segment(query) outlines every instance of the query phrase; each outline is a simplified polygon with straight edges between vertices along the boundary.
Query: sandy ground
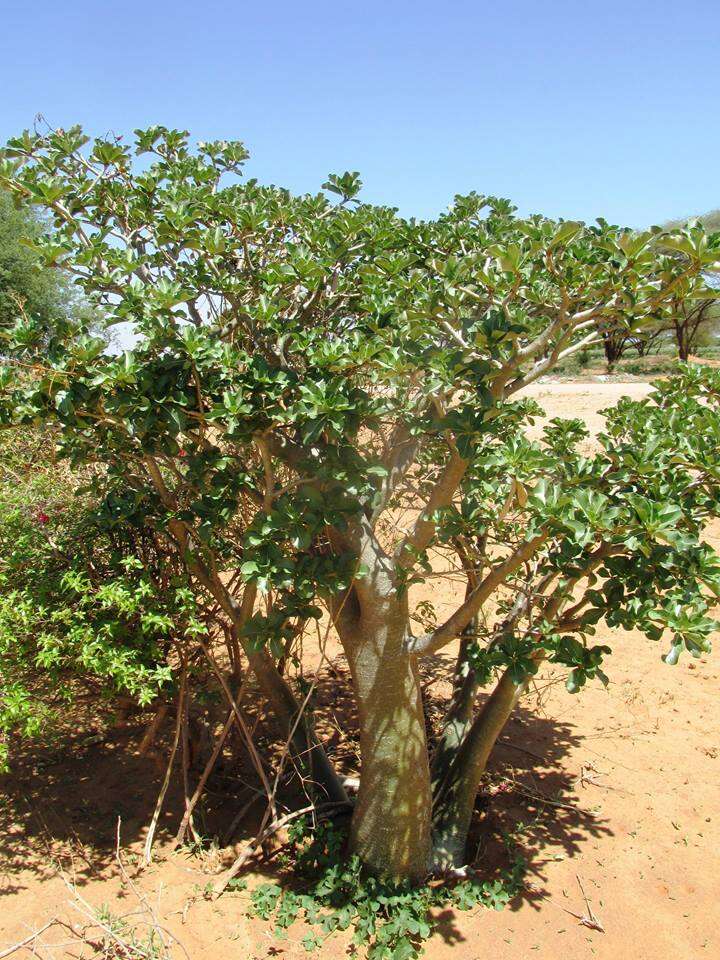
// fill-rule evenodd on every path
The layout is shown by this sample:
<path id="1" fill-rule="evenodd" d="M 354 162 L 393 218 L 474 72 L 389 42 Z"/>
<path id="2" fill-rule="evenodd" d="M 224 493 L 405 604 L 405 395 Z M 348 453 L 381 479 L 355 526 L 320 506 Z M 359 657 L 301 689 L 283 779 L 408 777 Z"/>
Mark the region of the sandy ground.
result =
<path id="1" fill-rule="evenodd" d="M 444 913 L 425 954 L 430 959 L 554 960 L 558 957 L 653 960 L 720 957 L 720 858 L 718 660 L 682 661 L 674 669 L 661 663 L 661 647 L 636 634 L 599 631 L 598 642 L 609 642 L 616 654 L 608 661 L 609 690 L 593 684 L 575 698 L 544 677 L 509 725 L 493 762 L 495 789 L 482 827 L 491 837 L 522 823 L 517 840 L 531 863 L 527 893 L 502 912 Z M 162 773 L 159 765 L 137 756 L 120 736 L 96 745 L 85 740 L 71 744 L 58 762 L 28 761 L 3 783 L 0 798 L 0 952 L 56 916 L 83 925 L 81 898 L 95 908 L 106 902 L 115 915 L 143 908 L 131 886 L 121 883 L 115 857 L 115 830 L 121 816 L 124 859 L 131 876 Z M 299 942 L 305 931 L 292 929 L 289 941 L 274 941 L 267 925 L 246 918 L 246 893 L 231 893 L 212 905 L 200 896 L 221 855 L 191 856 L 188 851 L 171 853 L 168 839 L 177 820 L 177 797 L 164 818 L 156 862 L 137 879 L 137 890 L 162 923 L 178 937 L 191 960 L 280 957 L 292 960 L 307 956 Z M 550 415 L 581 416 L 595 433 L 603 424 L 599 412 L 622 395 L 643 396 L 649 387 L 639 382 L 542 384 L 531 390 Z M 38 957 L 54 958 L 78 955 L 62 928 L 50 927 L 36 942 Z M 589 914 L 582 890 L 605 932 L 581 925 L 575 917 Z M 343 955 L 343 941 L 331 938 L 320 955 L 325 959 Z M 442 587 L 433 583 L 433 601 L 443 603 Z M 720 544 L 720 525 L 708 535 Z"/>

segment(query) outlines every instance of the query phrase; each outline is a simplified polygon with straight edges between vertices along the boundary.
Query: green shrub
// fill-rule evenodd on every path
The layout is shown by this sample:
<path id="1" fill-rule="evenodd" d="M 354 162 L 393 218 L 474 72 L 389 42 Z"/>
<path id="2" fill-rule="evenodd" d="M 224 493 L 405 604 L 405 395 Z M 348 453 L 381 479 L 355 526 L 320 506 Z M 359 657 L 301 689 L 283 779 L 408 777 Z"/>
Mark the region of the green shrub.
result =
<path id="1" fill-rule="evenodd" d="M 140 543 L 125 531 L 116 531 L 112 539 L 102 524 L 98 504 L 79 478 L 55 461 L 55 437 L 49 432 L 26 430 L 0 433 L 0 699 L 0 763 L 6 763 L 9 736 L 51 739 L 56 728 L 57 710 L 83 688 L 90 688 L 95 696 L 129 695 L 140 704 L 147 704 L 174 681 L 170 657 L 175 632 L 205 629 L 196 619 L 192 598 L 181 578 L 172 575 L 166 584 L 159 583 L 157 566 L 146 566 L 136 550 Z"/>

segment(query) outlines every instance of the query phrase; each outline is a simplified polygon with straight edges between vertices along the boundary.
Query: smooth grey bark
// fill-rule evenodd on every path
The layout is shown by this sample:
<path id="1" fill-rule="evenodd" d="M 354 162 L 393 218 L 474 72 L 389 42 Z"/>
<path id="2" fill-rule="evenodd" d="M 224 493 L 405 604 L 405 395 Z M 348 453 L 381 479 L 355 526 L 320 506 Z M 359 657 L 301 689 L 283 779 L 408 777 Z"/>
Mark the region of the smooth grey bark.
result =
<path id="1" fill-rule="evenodd" d="M 361 765 L 359 789 L 351 826 L 351 848 L 369 870 L 379 875 L 418 880 L 426 876 L 430 858 L 431 834 L 431 795 L 429 762 L 419 672 L 415 659 L 405 649 L 409 628 L 408 592 L 395 584 L 395 566 L 379 545 L 368 525 L 362 521 L 352 533 L 351 546 L 368 571 L 333 607 L 333 618 L 349 664 L 359 710 Z"/>
<path id="2" fill-rule="evenodd" d="M 455 672 L 455 680 L 452 698 L 444 718 L 443 727 L 434 748 L 431 766 L 431 778 L 434 797 L 440 792 L 455 757 L 472 724 L 474 703 L 479 687 L 476 675 L 470 666 L 467 654 L 469 638 L 476 633 L 478 617 L 474 617 L 463 632 Z"/>
<path id="3" fill-rule="evenodd" d="M 360 726 L 361 773 L 359 791 L 352 821 L 351 848 L 372 872 L 400 878 L 421 879 L 427 872 L 430 854 L 430 819 L 431 803 L 430 776 L 420 684 L 416 662 L 403 651 L 408 624 L 406 602 L 395 600 L 378 601 L 373 613 L 362 617 L 352 628 L 345 624 L 341 636 L 352 674 L 358 703 Z"/>
<path id="4" fill-rule="evenodd" d="M 522 688 L 517 686 L 506 670 L 480 713 L 471 725 L 465 724 L 465 734 L 453 757 L 444 765 L 443 776 L 436 793 L 433 812 L 433 846 L 432 865 L 434 870 L 443 870 L 464 865 L 467 839 L 479 782 L 486 767 L 489 756 L 519 697 Z"/>
<path id="5" fill-rule="evenodd" d="M 457 638 L 482 608 L 484 604 L 506 580 L 512 574 L 527 560 L 535 554 L 549 536 L 545 531 L 522 543 L 505 559 L 491 567 L 485 576 L 467 595 L 461 606 L 443 623 L 430 633 L 408 640 L 408 650 L 417 655 L 426 655 L 435 653 L 448 643 Z"/>

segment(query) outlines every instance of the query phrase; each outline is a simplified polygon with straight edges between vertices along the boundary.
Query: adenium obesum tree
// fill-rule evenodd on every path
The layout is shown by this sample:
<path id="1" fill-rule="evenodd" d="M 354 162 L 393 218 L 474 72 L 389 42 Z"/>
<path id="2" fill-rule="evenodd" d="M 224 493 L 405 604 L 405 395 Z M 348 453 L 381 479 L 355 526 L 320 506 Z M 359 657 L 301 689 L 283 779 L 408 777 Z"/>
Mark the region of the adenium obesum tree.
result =
<path id="1" fill-rule="evenodd" d="M 37 204 L 51 216 L 53 231 L 34 245 L 57 268 L 68 272 L 109 323 L 128 322 L 135 346 L 116 357 L 79 324 L 40 349 L 22 318 L 2 347 L 2 418 L 6 424 L 54 422 L 60 454 L 78 469 L 90 469 L 109 525 L 148 528 L 184 571 L 192 591 L 214 603 L 227 629 L 201 637 L 230 665 L 246 663 L 322 798 L 345 800 L 343 785 L 279 664 L 308 623 L 328 613 L 347 659 L 359 712 L 361 768 L 351 830 L 351 846 L 370 870 L 408 879 L 462 864 L 474 799 L 492 747 L 526 685 L 545 659 L 566 668 L 570 693 L 602 673 L 608 647 L 591 643 L 598 620 L 667 640 L 671 663 L 684 647 L 697 656 L 709 646 L 708 596 L 720 590 L 720 566 L 701 536 L 705 520 L 717 512 L 720 493 L 720 377 L 690 368 L 642 402 L 623 401 L 610 413 L 596 453 L 589 453 L 580 421 L 551 421 L 536 441 L 528 439 L 527 424 L 541 412 L 520 391 L 560 361 L 609 334 L 657 322 L 676 298 L 696 296 L 718 257 L 718 242 L 698 225 L 668 235 L 535 217 L 519 218 L 507 201 L 471 193 L 432 223 L 402 219 L 394 209 L 361 203 L 358 175 L 331 176 L 318 195 L 299 196 L 240 178 L 246 151 L 234 141 L 190 144 L 186 133 L 158 127 L 136 132 L 134 151 L 119 138 L 89 143 L 78 128 L 10 140 L 1 160 L 0 181 L 22 203 Z M 443 724 L 428 744 L 418 662 L 451 651 L 456 658 L 454 692 Z M 416 587 L 460 570 L 465 582 L 451 615 L 439 619 Z"/>

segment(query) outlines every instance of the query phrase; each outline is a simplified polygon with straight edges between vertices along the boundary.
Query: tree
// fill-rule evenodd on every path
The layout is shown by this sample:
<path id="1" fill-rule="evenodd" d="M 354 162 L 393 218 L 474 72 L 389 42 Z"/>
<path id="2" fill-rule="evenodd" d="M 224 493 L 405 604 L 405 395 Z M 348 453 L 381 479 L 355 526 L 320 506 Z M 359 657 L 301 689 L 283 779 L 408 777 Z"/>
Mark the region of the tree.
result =
<path id="1" fill-rule="evenodd" d="M 608 328 L 602 331 L 602 342 L 605 355 L 607 373 L 612 375 L 618 362 L 624 354 L 627 347 L 634 342 L 630 330 L 620 327 L 615 324 L 611 324 Z"/>
<path id="2" fill-rule="evenodd" d="M 4 190 L 0 190 L 0 331 L 14 324 L 24 312 L 37 329 L 46 333 L 63 320 L 67 314 L 69 292 L 60 274 L 50 269 L 41 268 L 38 256 L 23 242 L 23 238 L 35 241 L 43 232 L 43 225 L 25 208 L 16 209 L 11 194 Z"/>
<path id="3" fill-rule="evenodd" d="M 211 603 L 228 628 L 222 634 L 229 664 L 243 656 L 321 796 L 343 801 L 345 791 L 294 690 L 279 668 L 307 624 L 328 611 L 348 661 L 360 719 L 361 773 L 350 844 L 368 870 L 412 880 L 462 863 L 474 797 L 493 744 L 525 686 L 545 659 L 567 667 L 569 692 L 598 676 L 609 648 L 588 643 L 597 621 L 640 628 L 654 641 L 670 630 L 669 663 L 685 648 L 700 656 L 712 628 L 706 592 L 720 590 L 718 562 L 700 536 L 703 522 L 718 509 L 720 379 L 691 369 L 641 403 L 622 402 L 611 413 L 600 451 L 590 459 L 577 450 L 585 432 L 578 421 L 553 421 L 538 442 L 528 441 L 523 428 L 539 411 L 518 393 L 556 364 L 617 328 L 633 330 L 663 314 L 672 296 L 695 294 L 718 253 L 698 224 L 671 235 L 682 258 L 661 251 L 657 231 L 638 233 L 610 225 L 518 218 L 508 201 L 473 194 L 456 198 L 451 210 L 432 223 L 403 220 L 394 210 L 360 203 L 358 174 L 330 175 L 322 195 L 302 196 L 238 179 L 247 152 L 236 142 L 188 143 L 187 133 L 158 127 L 136 132 L 136 151 L 150 158 L 139 170 L 121 140 L 86 141 L 79 128 L 11 139 L 0 165 L 0 184 L 51 215 L 54 231 L 34 244 L 49 262 L 68 272 L 111 321 L 132 321 L 138 346 L 114 358 L 80 328 L 39 354 L 19 326 L 0 383 L 5 423 L 54 422 L 61 454 L 93 473 L 96 494 L 114 525 L 148 527 L 175 558 L 198 605 Z M 428 744 L 418 664 L 459 640 L 454 695 L 434 743 Z M 413 586 L 448 569 L 463 569 L 467 583 L 452 615 L 439 624 L 425 607 L 423 632 L 414 630 Z M 222 656 L 217 633 L 188 639 Z M 484 688 L 492 689 L 482 711 L 475 704 Z"/>
<path id="4" fill-rule="evenodd" d="M 668 329 L 675 339 L 680 359 L 686 361 L 696 350 L 703 335 L 713 328 L 718 318 L 718 299 L 720 295 L 716 276 L 709 275 L 705 291 L 698 291 L 698 297 L 689 297 L 675 296 L 672 300 L 668 316 L 670 321 Z M 720 229 L 720 211 L 713 210 L 697 218 L 705 230 L 716 240 Z M 675 229 L 680 225 L 680 221 L 671 221 L 666 226 L 666 230 Z M 672 242 L 663 247 L 668 252 L 673 250 Z M 683 256 L 683 251 L 675 251 L 676 255 Z"/>
<path id="5" fill-rule="evenodd" d="M 672 299 L 673 307 L 670 313 L 670 329 L 676 341 L 679 359 L 687 361 L 692 353 L 696 352 L 701 336 L 718 321 L 718 299 L 720 292 L 709 290 L 709 294 L 698 299 Z"/>

